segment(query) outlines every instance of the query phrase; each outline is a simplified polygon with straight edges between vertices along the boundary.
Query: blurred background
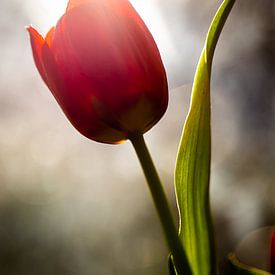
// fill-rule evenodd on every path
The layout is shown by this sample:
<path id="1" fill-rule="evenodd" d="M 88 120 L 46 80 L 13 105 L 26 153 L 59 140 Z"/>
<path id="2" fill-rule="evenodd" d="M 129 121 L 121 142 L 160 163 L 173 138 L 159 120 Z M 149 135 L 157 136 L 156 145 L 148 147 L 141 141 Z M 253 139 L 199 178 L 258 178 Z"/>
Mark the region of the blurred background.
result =
<path id="1" fill-rule="evenodd" d="M 129 142 L 116 146 L 104 145 L 93 142 L 80 135 L 69 123 L 41 79 L 34 65 L 28 35 L 23 26 L 32 24 L 44 34 L 64 12 L 66 5 L 66 0 L 1 0 L 0 19 L 0 61 L 0 275 L 106 275 L 110 274 L 141 275 L 167 275 L 167 251 L 155 210 L 139 165 Z M 242 0 L 237 2 L 227 22 L 218 45 L 214 61 L 212 84 L 212 119 L 213 153 L 211 183 L 211 196 L 220 264 L 226 274 L 225 256 L 231 251 L 237 250 L 240 258 L 260 267 L 266 267 L 268 246 L 266 234 L 255 238 L 249 233 L 258 228 L 275 225 L 275 2 L 271 0 Z M 173 170 L 182 128 L 188 109 L 193 77 L 209 24 L 221 0 L 132 0 L 133 4 L 141 15 L 156 39 L 167 70 L 170 88 L 170 102 L 166 116 L 145 136 L 176 213 L 176 208 L 173 187 Z M 240 241 L 250 235 L 253 241 Z"/>

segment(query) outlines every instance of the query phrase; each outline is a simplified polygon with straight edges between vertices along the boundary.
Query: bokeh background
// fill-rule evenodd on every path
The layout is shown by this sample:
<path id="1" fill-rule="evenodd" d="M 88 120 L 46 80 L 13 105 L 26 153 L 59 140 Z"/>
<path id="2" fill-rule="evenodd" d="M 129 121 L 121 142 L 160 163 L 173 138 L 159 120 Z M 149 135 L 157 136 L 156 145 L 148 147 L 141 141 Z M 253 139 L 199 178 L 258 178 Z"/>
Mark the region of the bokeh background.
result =
<path id="1" fill-rule="evenodd" d="M 1 0 L 0 19 L 0 58 L 1 62 L 0 71 L 0 275 L 107 275 L 111 274 L 136 275 L 167 275 L 167 251 L 153 204 L 133 150 L 128 142 L 117 146 L 98 144 L 83 137 L 70 125 L 40 78 L 33 62 L 28 35 L 23 26 L 32 24 L 45 34 L 62 14 L 66 6 L 66 0 Z M 267 234 L 253 239 L 255 229 L 275 225 L 275 15 L 275 2 L 271 0 L 242 0 L 237 2 L 227 22 L 216 52 L 212 77 L 213 153 L 211 184 L 211 195 L 220 263 L 226 275 L 225 257 L 228 252 L 237 250 L 240 258 L 263 268 L 267 261 Z M 176 213 L 176 208 L 173 187 L 173 169 L 182 128 L 188 109 L 192 80 L 209 24 L 221 0 L 134 0 L 133 4 L 144 19 L 158 43 L 168 74 L 170 89 L 170 102 L 166 116 L 145 136 Z"/>

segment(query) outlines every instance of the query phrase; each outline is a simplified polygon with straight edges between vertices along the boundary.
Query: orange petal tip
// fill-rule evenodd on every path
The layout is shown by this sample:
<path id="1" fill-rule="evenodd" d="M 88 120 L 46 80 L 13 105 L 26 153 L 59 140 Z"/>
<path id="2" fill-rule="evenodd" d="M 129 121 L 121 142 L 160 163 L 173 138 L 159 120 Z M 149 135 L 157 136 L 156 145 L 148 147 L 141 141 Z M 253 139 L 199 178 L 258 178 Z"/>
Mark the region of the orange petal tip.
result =
<path id="1" fill-rule="evenodd" d="M 79 5 L 85 4 L 93 1 L 90 0 L 69 0 L 66 10 L 67 13 L 70 9 L 77 7 Z"/>

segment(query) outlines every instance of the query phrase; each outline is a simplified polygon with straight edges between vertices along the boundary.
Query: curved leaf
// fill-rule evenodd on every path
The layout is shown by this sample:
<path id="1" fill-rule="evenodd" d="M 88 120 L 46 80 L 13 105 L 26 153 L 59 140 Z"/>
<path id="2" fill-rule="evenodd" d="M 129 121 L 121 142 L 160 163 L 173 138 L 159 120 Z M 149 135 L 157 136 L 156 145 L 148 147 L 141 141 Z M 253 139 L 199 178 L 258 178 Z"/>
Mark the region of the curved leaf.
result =
<path id="1" fill-rule="evenodd" d="M 184 246 L 190 264 L 194 275 L 212 275 L 216 274 L 216 270 L 215 247 L 211 220 L 209 200 L 209 186 L 211 147 L 210 120 L 210 84 L 211 66 L 215 48 L 220 34 L 224 24 L 234 4 L 235 0 L 224 0 L 216 14 L 211 24 L 207 37 L 206 42 L 201 55 L 194 80 L 190 108 L 184 127 L 177 158 L 175 174 L 175 184 L 177 200 L 180 216 L 180 236 Z"/>
<path id="2" fill-rule="evenodd" d="M 251 267 L 240 262 L 234 254 L 230 254 L 228 257 L 228 258 L 230 262 L 231 270 L 231 274 L 234 275 L 272 275 L 271 273 L 258 269 L 254 267 Z"/>
<path id="3" fill-rule="evenodd" d="M 169 274 L 172 275 L 178 275 L 173 262 L 173 261 L 171 253 L 168 258 L 168 262 Z"/>

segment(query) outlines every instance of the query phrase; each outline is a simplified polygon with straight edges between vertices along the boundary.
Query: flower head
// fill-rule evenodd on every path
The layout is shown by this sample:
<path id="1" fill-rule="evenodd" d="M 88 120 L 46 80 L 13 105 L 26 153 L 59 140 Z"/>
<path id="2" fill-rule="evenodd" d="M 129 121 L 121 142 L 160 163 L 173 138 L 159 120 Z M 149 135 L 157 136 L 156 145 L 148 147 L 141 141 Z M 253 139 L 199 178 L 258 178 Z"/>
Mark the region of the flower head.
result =
<path id="1" fill-rule="evenodd" d="M 274 228 L 272 234 L 271 239 L 270 254 L 270 270 L 272 274 L 275 274 L 275 230 Z"/>
<path id="2" fill-rule="evenodd" d="M 135 132 L 144 133 L 157 123 L 166 111 L 168 100 L 168 92 L 166 74 L 159 52 L 152 36 L 142 20 L 127 0 L 70 0 L 65 13 L 60 19 L 56 26 L 52 28 L 44 38 L 32 27 L 27 28 L 30 34 L 33 53 L 36 66 L 40 74 L 68 118 L 78 131 L 90 139 L 106 143 L 118 143 L 129 138 Z"/>

